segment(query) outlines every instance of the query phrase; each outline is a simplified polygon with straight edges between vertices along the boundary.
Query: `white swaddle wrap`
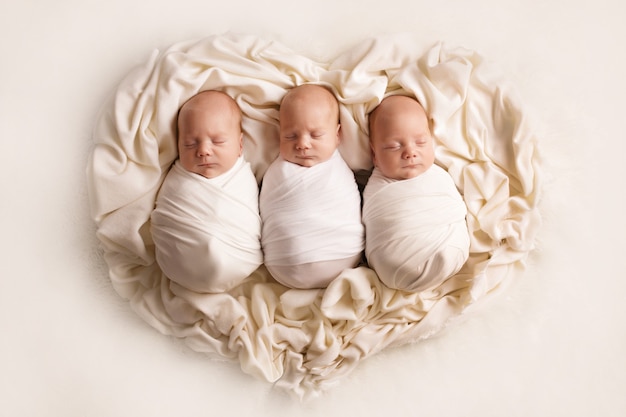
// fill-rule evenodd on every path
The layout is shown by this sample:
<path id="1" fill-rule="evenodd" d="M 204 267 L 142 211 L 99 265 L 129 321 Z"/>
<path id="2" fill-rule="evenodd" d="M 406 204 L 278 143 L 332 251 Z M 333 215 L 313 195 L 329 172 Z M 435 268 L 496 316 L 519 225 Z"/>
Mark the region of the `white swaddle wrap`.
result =
<path id="1" fill-rule="evenodd" d="M 267 268 L 277 280 L 285 285 L 296 288 L 323 288 L 344 269 L 357 266 L 364 244 L 364 234 L 360 210 L 360 197 L 353 173 L 337 150 L 329 160 L 311 167 L 305 167 L 288 162 L 279 156 L 270 166 L 265 174 L 260 195 L 260 211 L 263 223 L 262 232 L 262 244 Z"/>
<path id="2" fill-rule="evenodd" d="M 435 287 L 461 269 L 469 254 L 469 235 L 465 219 L 466 207 L 449 174 L 437 165 L 433 165 L 424 173 L 414 178 L 405 180 L 396 180 L 385 178 L 379 170 L 375 168 L 364 190 L 363 222 L 366 229 L 366 254 L 370 267 L 374 269 L 383 283 L 391 288 L 412 291 L 419 291 Z"/>
<path id="3" fill-rule="evenodd" d="M 260 218 L 258 214 L 258 186 L 249 164 L 240 157 L 231 169 L 218 177 L 209 179 L 184 169 L 178 159 L 165 179 L 157 197 L 155 210 L 151 213 L 152 231 L 157 262 L 165 274 L 173 281 L 189 289 L 199 292 L 219 292 L 228 290 L 239 284 L 263 263 L 263 258 L 260 243 Z"/>

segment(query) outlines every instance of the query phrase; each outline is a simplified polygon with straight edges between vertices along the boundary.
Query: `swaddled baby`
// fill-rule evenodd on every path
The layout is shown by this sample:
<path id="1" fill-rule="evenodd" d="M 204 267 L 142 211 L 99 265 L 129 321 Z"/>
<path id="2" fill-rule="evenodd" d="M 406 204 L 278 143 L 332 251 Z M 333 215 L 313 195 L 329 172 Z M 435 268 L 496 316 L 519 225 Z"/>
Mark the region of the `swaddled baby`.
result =
<path id="1" fill-rule="evenodd" d="M 235 287 L 261 265 L 263 261 L 260 239 L 261 222 L 258 212 L 258 186 L 249 164 L 242 157 L 241 111 L 234 101 L 224 93 L 216 91 L 204 91 L 194 96 L 181 107 L 178 117 L 178 142 L 179 158 L 168 173 L 157 197 L 155 210 L 151 214 L 152 232 L 157 262 L 166 276 L 176 283 L 197 292 L 222 292 Z"/>
<path id="2" fill-rule="evenodd" d="M 354 175 L 337 150 L 340 139 L 340 128 L 338 113 L 338 102 L 332 93 L 324 87 L 315 85 L 303 85 L 289 90 L 280 105 L 280 154 L 265 173 L 260 194 L 260 212 L 263 223 L 261 237 L 266 267 L 277 281 L 294 289 L 324 288 L 346 268 L 353 268 L 359 263 L 364 243 L 364 234 L 360 210 L 360 197 Z"/>
<path id="3" fill-rule="evenodd" d="M 465 220 L 466 206 L 452 179 L 445 170 L 434 164 L 433 141 L 424 109 L 415 99 L 404 96 L 391 96 L 384 99 L 369 116 L 371 152 L 375 168 L 364 190 L 363 220 L 366 231 L 366 256 L 369 264 L 377 273 L 382 282 L 390 288 L 412 291 L 419 291 L 436 287 L 462 267 L 469 255 L 469 236 Z"/>

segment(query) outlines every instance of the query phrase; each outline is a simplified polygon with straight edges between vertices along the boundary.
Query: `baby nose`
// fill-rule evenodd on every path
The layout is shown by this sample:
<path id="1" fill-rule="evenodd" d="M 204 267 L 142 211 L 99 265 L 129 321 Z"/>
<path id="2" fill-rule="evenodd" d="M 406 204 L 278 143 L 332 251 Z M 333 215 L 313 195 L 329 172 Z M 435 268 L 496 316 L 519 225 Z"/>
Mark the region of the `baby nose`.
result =
<path id="1" fill-rule="evenodd" d="M 303 136 L 298 139 L 296 143 L 296 148 L 299 149 L 307 149 L 310 147 L 310 143 L 307 137 Z"/>
<path id="2" fill-rule="evenodd" d="M 198 148 L 198 156 L 212 155 L 212 149 L 211 145 L 207 143 L 202 143 Z"/>
<path id="3" fill-rule="evenodd" d="M 405 159 L 409 159 L 413 157 L 417 156 L 417 147 L 412 145 L 410 145 L 406 147 L 404 153 L 404 157 Z"/>

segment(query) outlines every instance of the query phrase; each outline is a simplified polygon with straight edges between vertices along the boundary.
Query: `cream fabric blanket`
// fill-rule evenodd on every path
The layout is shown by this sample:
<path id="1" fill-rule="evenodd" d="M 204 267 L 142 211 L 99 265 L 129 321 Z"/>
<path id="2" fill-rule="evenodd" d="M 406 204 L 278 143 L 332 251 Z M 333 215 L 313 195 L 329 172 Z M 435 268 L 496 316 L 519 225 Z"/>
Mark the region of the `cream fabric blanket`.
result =
<path id="1" fill-rule="evenodd" d="M 262 244 L 266 266 L 275 279 L 287 286 L 295 288 L 323 288 L 343 270 L 357 265 L 364 247 L 364 230 L 361 220 L 361 199 L 353 173 L 337 150 L 329 160 L 311 167 L 303 167 L 286 161 L 280 156 L 271 164 L 264 177 L 260 194 L 260 212 L 262 219 Z"/>
<path id="2" fill-rule="evenodd" d="M 516 274 L 531 251 L 540 220 L 537 207 L 540 177 L 534 135 L 516 93 L 476 52 L 427 43 L 412 35 L 379 37 L 365 41 L 327 63 L 315 62 L 279 44 L 252 36 L 222 35 L 177 44 L 162 52 L 156 51 L 147 62 L 127 75 L 104 108 L 94 129 L 94 147 L 87 170 L 92 214 L 114 288 L 145 321 L 162 333 L 182 338 L 195 350 L 238 361 L 244 371 L 274 383 L 304 397 L 323 390 L 368 357 L 385 348 L 419 340 L 432 335 Z M 150 218 L 158 190 L 177 155 L 174 120 L 181 104 L 202 89 L 222 89 L 235 98 L 244 115 L 244 154 L 259 181 L 278 153 L 278 104 L 288 88 L 307 82 L 323 83 L 334 90 L 340 104 L 343 139 L 339 150 L 352 170 L 371 169 L 367 133 L 367 115 L 386 94 L 402 92 L 416 96 L 433 120 L 437 163 L 446 169 L 461 191 L 468 210 L 467 221 L 471 244 L 469 260 L 459 272 L 436 288 L 423 292 L 406 293 L 385 287 L 372 270 L 364 267 L 346 270 L 324 290 L 290 290 L 273 281 L 263 266 L 237 287 L 223 294 L 198 293 L 170 281 L 159 268 L 150 234 Z"/>
<path id="3" fill-rule="evenodd" d="M 373 268 L 383 283 L 392 288 L 414 291 L 422 291 L 437 286 L 445 279 L 459 271 L 469 256 L 469 236 L 465 220 L 466 212 L 465 205 L 450 176 L 440 166 L 434 165 L 417 177 L 401 181 L 388 179 L 375 168 L 363 192 L 363 219 L 366 229 L 366 255 L 369 266 Z"/>
<path id="4" fill-rule="evenodd" d="M 258 212 L 258 186 L 248 163 L 241 156 L 231 169 L 218 177 L 209 179 L 187 171 L 178 159 L 167 175 L 156 199 L 156 207 L 151 216 L 151 228 L 157 262 L 166 276 L 173 281 L 196 292 L 219 292 L 229 290 L 238 285 L 263 263 L 263 255 L 260 244 L 261 221 Z"/>

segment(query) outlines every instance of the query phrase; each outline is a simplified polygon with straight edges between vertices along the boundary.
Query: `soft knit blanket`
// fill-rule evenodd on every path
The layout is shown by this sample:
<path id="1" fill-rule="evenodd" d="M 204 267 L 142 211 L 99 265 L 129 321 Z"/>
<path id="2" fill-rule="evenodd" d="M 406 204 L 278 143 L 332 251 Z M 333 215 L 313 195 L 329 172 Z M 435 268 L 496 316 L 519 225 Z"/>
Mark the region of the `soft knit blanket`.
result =
<path id="1" fill-rule="evenodd" d="M 310 167 L 303 167 L 286 161 L 279 156 L 266 171 L 260 195 L 260 213 L 263 221 L 262 240 L 265 264 L 274 277 L 280 282 L 290 287 L 301 288 L 323 288 L 344 269 L 356 266 L 364 247 L 364 230 L 361 220 L 361 200 L 353 173 L 336 150 L 329 160 Z"/>
<path id="2" fill-rule="evenodd" d="M 156 207 L 151 216 L 151 228 L 157 263 L 168 278 L 185 287 L 198 292 L 217 292 L 229 290 L 238 285 L 264 262 L 260 244 L 261 221 L 258 212 L 258 186 L 248 163 L 240 158 L 233 168 L 218 177 L 209 179 L 185 170 L 178 159 L 166 177 L 157 197 Z"/>
<path id="3" fill-rule="evenodd" d="M 469 236 L 465 220 L 466 207 L 450 176 L 440 166 L 434 165 L 417 177 L 400 181 L 387 179 L 376 167 L 363 192 L 363 222 L 366 228 L 366 255 L 369 265 L 377 274 L 383 283 L 392 288 L 416 291 L 432 288 L 461 269 L 469 255 Z"/>
<path id="4" fill-rule="evenodd" d="M 532 248 L 538 224 L 539 177 L 535 138 L 514 90 L 477 53 L 464 49 L 428 45 L 410 35 L 381 37 L 363 42 L 328 63 L 318 63 L 276 43 L 251 36 L 225 35 L 177 44 L 162 52 L 156 51 L 147 62 L 127 75 L 104 108 L 93 133 L 95 144 L 88 168 L 91 209 L 114 288 L 144 320 L 162 333 L 184 339 L 193 349 L 240 361 L 243 370 L 302 396 L 318 392 L 358 365 L 360 361 L 387 347 L 417 341 L 431 335 L 516 274 Z M 386 288 L 371 269 L 363 267 L 346 270 L 324 290 L 290 290 L 273 281 L 263 266 L 236 288 L 221 294 L 197 293 L 168 280 L 157 264 L 150 234 L 150 218 L 161 183 L 177 155 L 174 122 L 179 106 L 202 89 L 222 89 L 234 98 L 243 111 L 244 153 L 259 181 L 278 153 L 278 104 L 289 87 L 308 82 L 324 84 L 334 90 L 339 101 L 343 138 L 339 151 L 354 171 L 371 168 L 367 131 L 367 115 L 386 94 L 402 92 L 416 96 L 432 119 L 437 163 L 446 169 L 462 193 L 468 210 L 467 221 L 471 241 L 470 256 L 462 270 L 433 290 L 407 293 Z"/>

